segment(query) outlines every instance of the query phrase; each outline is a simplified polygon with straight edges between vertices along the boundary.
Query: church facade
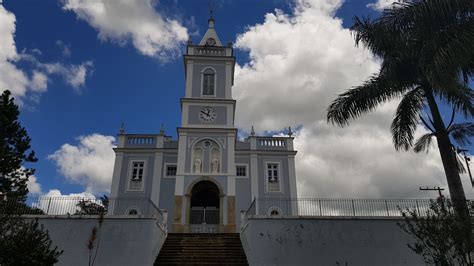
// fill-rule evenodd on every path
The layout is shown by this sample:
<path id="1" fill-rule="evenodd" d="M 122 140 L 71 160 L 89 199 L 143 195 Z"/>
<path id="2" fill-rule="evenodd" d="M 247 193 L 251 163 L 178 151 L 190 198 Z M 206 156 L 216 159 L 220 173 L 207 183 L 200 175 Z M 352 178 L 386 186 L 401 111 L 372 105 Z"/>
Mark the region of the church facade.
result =
<path id="1" fill-rule="evenodd" d="M 238 129 L 234 126 L 236 102 L 232 97 L 232 89 L 234 78 L 235 59 L 231 43 L 223 46 L 214 28 L 215 21 L 211 17 L 208 29 L 199 44 L 188 43 L 184 57 L 185 77 L 185 95 L 181 100 L 181 125 L 177 130 L 178 139 L 174 140 L 162 131 L 158 134 L 127 134 L 122 130 L 118 137 L 118 145 L 114 150 L 116 154 L 110 197 L 117 199 L 114 206 L 110 206 L 114 215 L 139 215 L 146 207 L 140 199 L 149 199 L 155 206 L 168 212 L 168 227 L 170 232 L 236 232 L 240 226 L 240 211 L 248 209 L 254 199 L 263 197 L 287 199 L 297 197 L 295 166 L 295 154 L 291 132 L 289 137 L 272 137 L 256 136 L 252 128 L 250 136 L 240 141 L 237 136 Z M 291 211 L 291 207 L 282 210 L 281 206 L 268 206 L 268 215 L 283 215 Z"/>

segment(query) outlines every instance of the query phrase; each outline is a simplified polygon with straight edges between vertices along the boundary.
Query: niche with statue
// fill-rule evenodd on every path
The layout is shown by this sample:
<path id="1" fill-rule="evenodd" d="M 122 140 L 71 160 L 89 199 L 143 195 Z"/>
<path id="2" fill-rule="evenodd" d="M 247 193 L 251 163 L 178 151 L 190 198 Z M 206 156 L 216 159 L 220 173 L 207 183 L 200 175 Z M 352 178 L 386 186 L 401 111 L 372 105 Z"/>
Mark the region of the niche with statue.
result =
<path id="1" fill-rule="evenodd" d="M 197 174 L 204 173 L 221 173 L 221 150 L 219 145 L 213 140 L 206 139 L 200 141 L 195 144 L 193 148 L 192 159 L 192 172 Z"/>

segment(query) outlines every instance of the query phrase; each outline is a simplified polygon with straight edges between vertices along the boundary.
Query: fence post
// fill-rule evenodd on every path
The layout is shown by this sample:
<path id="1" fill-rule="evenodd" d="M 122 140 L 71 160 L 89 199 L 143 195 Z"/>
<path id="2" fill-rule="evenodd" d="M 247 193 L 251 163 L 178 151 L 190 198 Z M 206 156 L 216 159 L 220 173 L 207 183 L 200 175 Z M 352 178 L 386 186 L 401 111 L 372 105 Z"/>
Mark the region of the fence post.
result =
<path id="1" fill-rule="evenodd" d="M 259 199 L 257 198 L 255 198 L 255 215 L 258 216 L 259 214 L 259 206 L 258 202 L 259 204 Z"/>
<path id="2" fill-rule="evenodd" d="M 354 203 L 354 199 L 351 200 L 352 202 L 353 216 L 356 216 Z"/>
<path id="3" fill-rule="evenodd" d="M 418 216 L 421 216 L 418 203 L 418 200 L 415 200 L 417 210 L 418 214 Z"/>
<path id="4" fill-rule="evenodd" d="M 51 202 L 51 198 L 49 198 L 48 205 L 47 209 L 46 214 L 49 215 L 49 211 Z"/>
<path id="5" fill-rule="evenodd" d="M 241 225 L 241 229 L 244 225 L 245 226 L 247 218 L 246 217 L 246 211 L 242 210 L 241 209 L 240 215 Z"/>
<path id="6" fill-rule="evenodd" d="M 168 213 L 167 210 L 162 210 L 162 219 L 161 223 L 163 228 L 167 228 Z"/>
<path id="7" fill-rule="evenodd" d="M 385 200 L 385 203 L 387 212 L 387 216 L 390 216 L 389 211 L 387 200 Z"/>
<path id="8" fill-rule="evenodd" d="M 321 203 L 321 199 L 318 199 L 319 207 L 320 216 L 322 216 L 322 210 Z"/>

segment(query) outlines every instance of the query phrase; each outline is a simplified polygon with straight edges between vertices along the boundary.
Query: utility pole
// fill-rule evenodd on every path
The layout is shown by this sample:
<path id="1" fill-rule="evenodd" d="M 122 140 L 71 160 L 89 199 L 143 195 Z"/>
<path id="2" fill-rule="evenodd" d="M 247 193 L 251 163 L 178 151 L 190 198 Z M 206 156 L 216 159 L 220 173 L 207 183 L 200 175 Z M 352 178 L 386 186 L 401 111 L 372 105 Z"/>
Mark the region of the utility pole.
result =
<path id="1" fill-rule="evenodd" d="M 444 188 L 440 188 L 439 186 L 437 187 L 431 187 L 433 188 L 427 187 L 425 188 L 419 187 L 420 192 L 421 191 L 438 191 L 439 196 L 441 199 L 445 196 L 442 195 L 442 191 L 444 191 Z"/>

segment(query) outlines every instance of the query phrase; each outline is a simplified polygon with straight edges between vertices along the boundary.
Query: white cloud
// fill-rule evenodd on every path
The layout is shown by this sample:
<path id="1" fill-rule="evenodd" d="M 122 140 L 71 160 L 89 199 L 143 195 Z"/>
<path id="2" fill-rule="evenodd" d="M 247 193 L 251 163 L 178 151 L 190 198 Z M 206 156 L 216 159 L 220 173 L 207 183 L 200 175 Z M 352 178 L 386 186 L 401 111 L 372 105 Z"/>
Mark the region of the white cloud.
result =
<path id="1" fill-rule="evenodd" d="M 29 193 L 34 195 L 38 195 L 42 193 L 41 186 L 38 182 L 37 179 L 38 178 L 34 175 L 30 175 L 28 180 L 27 183 L 27 187 L 29 191 Z"/>
<path id="2" fill-rule="evenodd" d="M 62 40 L 58 40 L 57 39 L 56 44 L 61 50 L 63 56 L 66 57 L 70 57 L 72 55 L 71 46 L 72 45 L 64 43 Z"/>
<path id="3" fill-rule="evenodd" d="M 292 15 L 279 10 L 265 15 L 265 22 L 250 27 L 236 39 L 236 47 L 249 52 L 250 62 L 242 66 L 236 66 L 235 86 L 233 90 L 237 103 L 236 125 L 247 130 L 253 124 L 258 131 L 278 131 L 289 125 L 295 128 L 301 126 L 295 141 L 295 147 L 298 151 L 296 163 L 299 196 L 316 197 L 392 197 L 428 197 L 436 195 L 417 192 L 418 186 L 441 186 L 447 188 L 444 174 L 437 150 L 433 149 L 428 155 L 409 152 L 396 152 L 393 147 L 390 134 L 390 123 L 393 117 L 395 103 L 389 103 L 382 106 L 374 113 L 365 116 L 355 121 L 347 128 L 334 127 L 326 122 L 327 108 L 336 95 L 362 82 L 379 68 L 377 60 L 365 49 L 356 47 L 348 29 L 343 28 L 341 19 L 334 16 L 343 1 L 296 1 Z M 469 186 L 466 191 L 472 191 Z"/>
<path id="4" fill-rule="evenodd" d="M 391 7 L 394 3 L 401 2 L 401 0 L 396 1 L 392 0 L 377 0 L 377 2 L 373 3 L 367 4 L 367 7 L 369 7 L 375 10 L 381 11 L 382 10 Z"/>
<path id="5" fill-rule="evenodd" d="M 111 136 L 106 136 L 98 134 L 93 134 L 86 136 L 82 136 L 78 138 L 79 143 L 76 145 L 66 144 L 62 145 L 60 149 L 47 157 L 56 163 L 59 172 L 69 181 L 82 185 L 86 188 L 86 192 L 95 194 L 108 193 L 110 189 L 115 155 L 113 150 L 115 138 Z"/>
<path id="6" fill-rule="evenodd" d="M 47 90 L 49 78 L 46 74 L 57 74 L 61 76 L 65 79 L 66 83 L 73 87 L 76 91 L 80 91 L 84 86 L 86 79 L 92 71 L 93 64 L 90 60 L 77 65 L 60 63 L 61 62 L 45 63 L 40 62 L 33 54 L 40 56 L 42 51 L 35 49 L 31 49 L 32 55 L 25 52 L 18 53 L 14 38 L 16 27 L 16 19 L 14 14 L 5 9 L 3 5 L 0 5 L 0 93 L 8 88 L 19 104 L 23 104 L 23 100 L 29 96 L 46 92 Z M 33 63 L 32 73 L 31 77 L 27 74 L 25 70 L 18 67 L 17 64 L 21 60 Z"/>
<path id="7" fill-rule="evenodd" d="M 36 53 L 38 55 L 42 55 L 41 49 L 40 51 L 38 48 L 34 48 L 32 49 L 31 50 L 32 53 Z"/>
<path id="8" fill-rule="evenodd" d="M 89 60 L 84 62 L 80 64 L 67 64 L 59 62 L 46 63 L 40 62 L 35 56 L 26 53 L 22 53 L 18 56 L 21 60 L 30 62 L 35 68 L 32 79 L 30 83 L 32 90 L 38 90 L 37 87 L 38 85 L 43 84 L 44 89 L 41 91 L 46 91 L 47 87 L 46 82 L 48 78 L 44 73 L 51 75 L 55 75 L 59 76 L 69 85 L 77 92 L 81 92 L 85 85 L 86 79 L 88 77 L 93 73 L 94 63 Z M 38 72 L 40 75 L 39 77 L 35 76 Z"/>
<path id="9" fill-rule="evenodd" d="M 5 61 L 5 60 L 14 58 L 17 54 L 14 38 L 15 28 L 15 22 L 16 20 L 14 15 L 6 10 L 1 4 L 0 7 L 0 36 L 2 36 L 2 41 L 0 44 L 0 61 Z"/>
<path id="10" fill-rule="evenodd" d="M 0 74 L 0 92 L 8 88 L 14 96 L 25 96 L 29 82 L 28 78 L 24 72 L 17 68 L 14 64 L 18 57 L 14 39 L 15 29 L 15 17 L 13 13 L 9 12 L 0 4 Z"/>
<path id="11" fill-rule="evenodd" d="M 47 83 L 48 79 L 46 75 L 44 73 L 34 70 L 33 72 L 33 76 L 31 82 L 31 88 L 35 91 L 42 92 L 47 90 Z"/>
<path id="12" fill-rule="evenodd" d="M 50 74 L 57 74 L 63 77 L 66 83 L 73 87 L 77 92 L 81 92 L 81 91 L 84 86 L 86 81 L 86 77 L 92 73 L 94 65 L 92 61 L 86 61 L 81 64 L 77 65 L 67 65 L 60 63 L 48 63 L 42 64 L 41 62 L 38 66 L 43 69 Z"/>
<path id="13" fill-rule="evenodd" d="M 74 11 L 78 18 L 85 21 L 97 30 L 99 39 L 113 41 L 121 45 L 131 42 L 133 45 L 141 54 L 157 58 L 162 61 L 166 61 L 180 54 L 180 45 L 187 40 L 188 36 L 187 29 L 181 25 L 179 21 L 164 16 L 156 10 L 158 1 L 154 0 L 63 0 L 63 9 L 69 11 Z"/>

